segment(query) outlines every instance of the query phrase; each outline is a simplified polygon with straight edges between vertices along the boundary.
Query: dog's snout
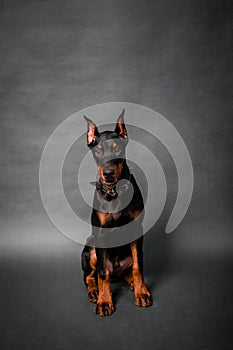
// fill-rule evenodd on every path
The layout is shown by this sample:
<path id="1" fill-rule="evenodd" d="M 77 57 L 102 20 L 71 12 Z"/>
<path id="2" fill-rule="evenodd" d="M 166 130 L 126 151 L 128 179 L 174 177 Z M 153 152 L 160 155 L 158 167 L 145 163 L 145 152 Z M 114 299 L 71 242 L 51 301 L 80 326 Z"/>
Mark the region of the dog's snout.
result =
<path id="1" fill-rule="evenodd" d="M 114 175 L 114 170 L 110 168 L 105 169 L 103 170 L 103 174 L 106 179 L 112 178 Z"/>

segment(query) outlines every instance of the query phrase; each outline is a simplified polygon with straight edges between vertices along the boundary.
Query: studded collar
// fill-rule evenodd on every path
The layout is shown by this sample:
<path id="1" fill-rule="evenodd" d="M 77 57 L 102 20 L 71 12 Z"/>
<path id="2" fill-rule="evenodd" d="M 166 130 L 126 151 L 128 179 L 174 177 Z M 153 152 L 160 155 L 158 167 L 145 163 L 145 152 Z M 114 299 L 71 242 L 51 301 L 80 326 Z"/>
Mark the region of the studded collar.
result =
<path id="1" fill-rule="evenodd" d="M 115 196 L 116 198 L 118 194 L 116 190 L 116 186 L 115 186 L 112 188 L 111 189 L 109 188 L 99 179 L 99 181 L 90 182 L 90 184 L 96 187 L 96 189 L 101 191 L 109 195 L 114 198 Z M 118 192 L 124 192 L 128 189 L 128 185 L 126 184 L 124 184 L 119 190 Z M 130 181 L 131 177 L 131 173 L 128 180 Z"/>

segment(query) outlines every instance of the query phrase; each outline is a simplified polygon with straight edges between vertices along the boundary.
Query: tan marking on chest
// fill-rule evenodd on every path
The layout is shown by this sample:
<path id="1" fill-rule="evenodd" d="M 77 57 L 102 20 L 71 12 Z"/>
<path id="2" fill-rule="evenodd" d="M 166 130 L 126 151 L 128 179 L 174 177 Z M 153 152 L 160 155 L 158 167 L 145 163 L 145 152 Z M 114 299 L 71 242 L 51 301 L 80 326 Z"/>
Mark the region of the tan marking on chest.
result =
<path id="1" fill-rule="evenodd" d="M 101 226 L 107 225 L 106 224 L 113 220 L 117 220 L 120 216 L 122 214 L 118 213 L 108 213 L 98 212 L 97 214 L 101 224 Z"/>
<path id="2" fill-rule="evenodd" d="M 131 219 L 132 217 L 134 221 L 135 220 L 140 216 L 141 212 L 142 211 L 138 210 L 131 213 Z"/>
<path id="3" fill-rule="evenodd" d="M 102 226 L 106 225 L 110 220 L 111 222 L 112 217 L 112 214 L 110 213 L 97 212 L 99 213 L 97 214 L 99 219 Z"/>

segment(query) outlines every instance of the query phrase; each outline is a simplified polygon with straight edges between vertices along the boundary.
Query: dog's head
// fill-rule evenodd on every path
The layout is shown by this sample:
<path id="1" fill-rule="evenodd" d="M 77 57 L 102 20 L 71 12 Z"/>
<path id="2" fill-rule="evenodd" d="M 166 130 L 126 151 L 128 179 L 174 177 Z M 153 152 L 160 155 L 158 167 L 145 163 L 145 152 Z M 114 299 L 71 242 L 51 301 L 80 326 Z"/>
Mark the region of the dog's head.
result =
<path id="1" fill-rule="evenodd" d="M 101 181 L 108 187 L 114 187 L 121 175 L 125 158 L 125 150 L 128 140 L 127 132 L 124 121 L 124 114 L 125 110 L 123 110 L 117 121 L 116 126 L 114 131 L 109 131 L 99 132 L 97 127 L 94 122 L 85 116 L 83 117 L 86 119 L 88 127 L 87 134 L 87 146 L 91 149 L 94 159 L 96 162 Z"/>

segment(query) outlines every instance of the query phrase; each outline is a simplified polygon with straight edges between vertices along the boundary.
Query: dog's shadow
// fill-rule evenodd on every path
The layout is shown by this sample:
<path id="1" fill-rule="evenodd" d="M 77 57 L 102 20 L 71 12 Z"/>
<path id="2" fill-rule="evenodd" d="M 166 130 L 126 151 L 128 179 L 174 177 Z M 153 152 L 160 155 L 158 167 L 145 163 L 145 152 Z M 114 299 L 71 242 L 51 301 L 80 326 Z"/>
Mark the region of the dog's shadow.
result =
<path id="1" fill-rule="evenodd" d="M 162 233 L 152 232 L 152 237 L 148 237 L 149 240 L 145 239 L 144 250 L 144 271 L 145 281 L 148 287 L 152 294 L 156 293 L 157 288 L 163 284 L 164 282 L 172 273 L 173 268 L 171 262 L 171 256 L 172 252 L 171 245 L 171 240 L 167 239 L 167 237 Z"/>

